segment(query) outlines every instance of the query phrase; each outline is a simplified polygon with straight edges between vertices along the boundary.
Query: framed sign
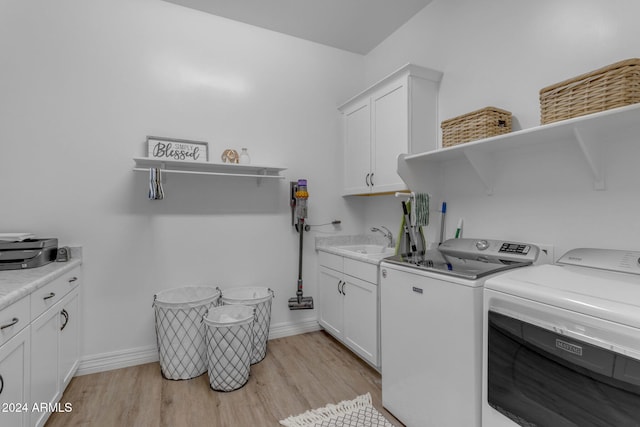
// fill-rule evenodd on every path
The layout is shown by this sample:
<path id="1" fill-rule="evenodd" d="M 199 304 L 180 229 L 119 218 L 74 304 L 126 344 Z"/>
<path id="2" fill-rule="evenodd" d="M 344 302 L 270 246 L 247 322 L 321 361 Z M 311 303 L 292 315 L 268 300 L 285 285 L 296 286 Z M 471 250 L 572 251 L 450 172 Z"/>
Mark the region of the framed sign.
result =
<path id="1" fill-rule="evenodd" d="M 204 142 L 175 139 L 161 137 L 147 136 L 148 153 L 148 157 L 157 159 L 176 160 L 194 162 L 208 162 L 208 143 Z"/>

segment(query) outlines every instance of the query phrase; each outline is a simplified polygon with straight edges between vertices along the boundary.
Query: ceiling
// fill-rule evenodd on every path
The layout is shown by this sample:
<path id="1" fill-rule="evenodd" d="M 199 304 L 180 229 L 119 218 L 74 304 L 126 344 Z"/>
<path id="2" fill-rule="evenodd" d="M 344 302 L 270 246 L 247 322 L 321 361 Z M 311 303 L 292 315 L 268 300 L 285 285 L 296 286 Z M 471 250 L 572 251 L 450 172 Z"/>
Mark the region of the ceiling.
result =
<path id="1" fill-rule="evenodd" d="M 360 54 L 366 54 L 433 0 L 164 0 L 166 1 L 263 28 Z"/>

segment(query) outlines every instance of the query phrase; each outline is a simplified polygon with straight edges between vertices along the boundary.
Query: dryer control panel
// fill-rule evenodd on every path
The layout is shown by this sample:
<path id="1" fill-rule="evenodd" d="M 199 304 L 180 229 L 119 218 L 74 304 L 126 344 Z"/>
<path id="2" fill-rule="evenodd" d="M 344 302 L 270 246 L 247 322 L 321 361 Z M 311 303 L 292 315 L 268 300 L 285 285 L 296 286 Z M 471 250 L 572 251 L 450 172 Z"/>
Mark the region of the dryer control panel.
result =
<path id="1" fill-rule="evenodd" d="M 557 263 L 559 264 L 580 266 L 640 275 L 640 251 L 632 251 L 590 248 L 578 248 L 569 251 L 560 258 Z"/>

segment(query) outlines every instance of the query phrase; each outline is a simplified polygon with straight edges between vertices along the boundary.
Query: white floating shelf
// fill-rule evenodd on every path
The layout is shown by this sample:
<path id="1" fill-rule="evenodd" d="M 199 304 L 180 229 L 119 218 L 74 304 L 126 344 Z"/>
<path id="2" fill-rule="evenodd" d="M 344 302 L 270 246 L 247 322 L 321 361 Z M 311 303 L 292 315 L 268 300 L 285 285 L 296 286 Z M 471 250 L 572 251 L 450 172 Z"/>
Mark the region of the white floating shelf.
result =
<path id="1" fill-rule="evenodd" d="M 413 169 L 436 167 L 444 162 L 461 158 L 466 158 L 486 188 L 488 194 L 493 193 L 493 181 L 494 171 L 501 166 L 494 160 L 493 154 L 498 151 L 509 150 L 524 146 L 543 147 L 563 141 L 577 143 L 592 174 L 595 190 L 605 189 L 605 178 L 601 163 L 603 147 L 615 141 L 620 135 L 632 131 L 640 132 L 640 104 L 627 106 L 526 129 L 424 153 L 414 154 L 403 154 L 399 156 L 399 170 L 405 170 L 410 174 Z M 400 163 L 406 163 L 406 169 L 401 167 Z"/>
<path id="2" fill-rule="evenodd" d="M 190 174 L 220 176 L 243 177 L 254 178 L 258 180 L 258 184 L 264 179 L 284 179 L 285 177 L 279 173 L 287 168 L 248 164 L 217 163 L 203 162 L 196 162 L 139 157 L 133 159 L 135 163 L 134 171 L 147 172 L 148 174 L 150 168 L 157 168 L 161 169 L 163 174 Z"/>

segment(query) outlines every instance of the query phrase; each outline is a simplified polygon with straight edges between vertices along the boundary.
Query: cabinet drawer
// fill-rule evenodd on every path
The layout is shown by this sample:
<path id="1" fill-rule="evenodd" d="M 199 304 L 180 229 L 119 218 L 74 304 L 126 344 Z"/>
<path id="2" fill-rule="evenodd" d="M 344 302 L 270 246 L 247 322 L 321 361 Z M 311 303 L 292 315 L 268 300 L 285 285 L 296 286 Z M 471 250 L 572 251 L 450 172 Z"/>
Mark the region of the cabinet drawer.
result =
<path id="1" fill-rule="evenodd" d="M 62 299 L 66 294 L 79 285 L 81 277 L 79 268 L 75 268 L 49 283 L 31 294 L 31 320 L 35 319 Z"/>
<path id="2" fill-rule="evenodd" d="M 0 311 L 0 346 L 9 340 L 30 323 L 29 306 L 29 297 L 27 296 L 12 304 Z"/>
<path id="3" fill-rule="evenodd" d="M 378 267 L 377 265 L 355 260 L 348 258 L 344 258 L 344 274 L 356 277 L 374 284 L 377 284 L 378 278 Z"/>
<path id="4" fill-rule="evenodd" d="M 319 261 L 320 265 L 338 271 L 343 272 L 343 257 L 338 255 L 331 254 L 326 252 L 320 251 L 319 254 Z"/>

